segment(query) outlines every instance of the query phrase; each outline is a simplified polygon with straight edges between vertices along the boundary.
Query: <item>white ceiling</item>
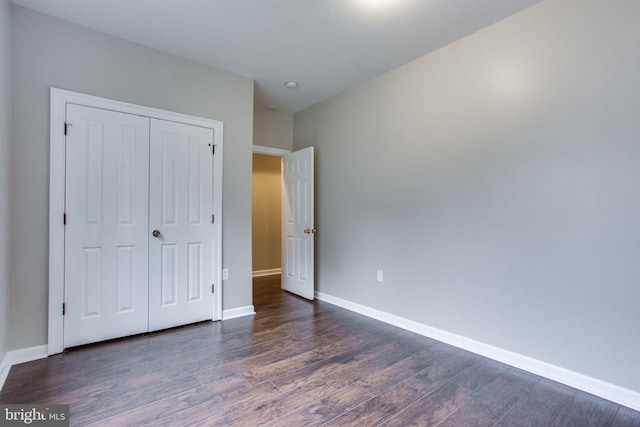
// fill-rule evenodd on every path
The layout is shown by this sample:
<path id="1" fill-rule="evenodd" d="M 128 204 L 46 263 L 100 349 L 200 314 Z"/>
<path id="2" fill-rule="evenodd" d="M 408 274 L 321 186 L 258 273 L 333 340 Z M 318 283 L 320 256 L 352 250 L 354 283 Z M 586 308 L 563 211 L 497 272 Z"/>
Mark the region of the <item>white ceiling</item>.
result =
<path id="1" fill-rule="evenodd" d="M 287 112 L 296 112 L 355 86 L 472 33 L 534 4 L 541 0 L 127 0 L 11 0 L 15 4 L 51 15 L 83 26 L 253 79 L 256 83 L 256 101 L 259 105 Z M 296 80 L 301 86 L 294 91 L 283 86 L 286 80 Z"/>

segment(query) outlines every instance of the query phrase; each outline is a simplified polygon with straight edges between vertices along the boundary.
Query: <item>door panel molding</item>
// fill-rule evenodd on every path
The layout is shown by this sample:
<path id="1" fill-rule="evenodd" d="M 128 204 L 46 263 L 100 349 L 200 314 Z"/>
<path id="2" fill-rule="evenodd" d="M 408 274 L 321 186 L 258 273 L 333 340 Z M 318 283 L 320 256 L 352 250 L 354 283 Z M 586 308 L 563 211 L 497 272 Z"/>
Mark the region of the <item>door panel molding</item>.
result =
<path id="1" fill-rule="evenodd" d="M 49 293 L 48 336 L 47 355 L 55 354 L 64 351 L 64 319 L 63 314 L 64 292 L 65 232 L 64 218 L 65 208 L 65 121 L 67 104 L 74 104 L 137 115 L 212 129 L 214 134 L 214 142 L 215 148 L 213 185 L 214 191 L 213 212 L 215 216 L 213 257 L 214 283 L 218 284 L 214 296 L 213 319 L 219 321 L 222 317 L 222 279 L 221 275 L 222 263 L 222 176 L 223 154 L 223 122 L 108 99 L 55 88 L 50 89 L 50 165 L 49 238 Z"/>

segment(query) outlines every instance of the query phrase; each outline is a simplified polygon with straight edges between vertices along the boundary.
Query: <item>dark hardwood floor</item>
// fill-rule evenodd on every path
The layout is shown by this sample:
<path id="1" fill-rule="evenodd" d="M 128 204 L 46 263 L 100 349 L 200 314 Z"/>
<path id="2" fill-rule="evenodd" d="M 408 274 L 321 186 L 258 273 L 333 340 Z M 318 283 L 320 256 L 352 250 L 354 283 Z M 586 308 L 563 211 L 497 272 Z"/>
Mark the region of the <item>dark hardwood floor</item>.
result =
<path id="1" fill-rule="evenodd" d="M 13 367 L 0 395 L 0 403 L 69 403 L 71 411 L 71 425 L 122 426 L 144 425 L 165 426 L 258 426 L 356 426 L 640 426 L 640 413 L 543 378 L 321 302 L 310 303 L 279 290 L 279 280 L 257 279 L 254 285 L 255 316 L 220 322 L 207 322 L 163 332 L 74 349 L 59 355 Z"/>

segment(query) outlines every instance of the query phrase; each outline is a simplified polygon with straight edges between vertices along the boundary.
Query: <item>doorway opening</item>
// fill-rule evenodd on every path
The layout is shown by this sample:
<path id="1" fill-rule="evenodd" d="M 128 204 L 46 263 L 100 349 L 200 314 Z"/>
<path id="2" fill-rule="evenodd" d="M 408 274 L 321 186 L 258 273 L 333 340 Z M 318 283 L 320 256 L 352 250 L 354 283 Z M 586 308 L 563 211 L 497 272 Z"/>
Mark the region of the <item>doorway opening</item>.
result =
<path id="1" fill-rule="evenodd" d="M 282 174 L 281 167 L 281 158 L 276 156 L 254 153 L 253 158 L 252 183 L 253 188 L 252 197 L 252 265 L 253 277 L 275 276 L 280 275 L 282 270 L 281 251 Z"/>
<path id="2" fill-rule="evenodd" d="M 276 170 L 275 166 L 280 159 L 281 219 L 280 262 L 277 264 L 277 243 L 273 241 L 274 247 L 265 251 L 273 263 L 266 268 L 258 264 L 260 255 L 255 255 L 254 268 L 255 275 L 279 274 L 282 289 L 312 301 L 315 297 L 314 237 L 317 230 L 314 225 L 314 147 L 312 146 L 293 152 L 254 145 L 254 154 L 264 154 L 282 157 L 274 162 L 274 173 Z M 255 243 L 259 235 L 258 226 L 254 226 L 254 246 L 257 250 L 266 243 Z M 265 221 L 270 216 L 257 214 L 253 217 L 258 221 Z M 256 198 L 264 194 L 255 188 L 260 186 L 259 182 L 254 188 L 253 194 Z M 273 173 L 273 194 L 276 188 L 275 181 L 279 174 Z M 272 206 L 280 204 L 270 199 Z M 277 233 L 267 233 L 275 237 Z M 258 157 L 257 164 L 263 160 Z M 260 202 L 255 202 L 255 206 L 259 206 Z M 278 229 L 275 225 L 271 229 Z"/>
<path id="3" fill-rule="evenodd" d="M 282 263 L 282 161 L 281 156 L 290 151 L 258 146 L 254 146 L 252 177 L 252 261 L 254 306 L 256 297 L 259 297 L 261 287 L 272 287 L 275 282 L 279 288 L 281 283 Z"/>

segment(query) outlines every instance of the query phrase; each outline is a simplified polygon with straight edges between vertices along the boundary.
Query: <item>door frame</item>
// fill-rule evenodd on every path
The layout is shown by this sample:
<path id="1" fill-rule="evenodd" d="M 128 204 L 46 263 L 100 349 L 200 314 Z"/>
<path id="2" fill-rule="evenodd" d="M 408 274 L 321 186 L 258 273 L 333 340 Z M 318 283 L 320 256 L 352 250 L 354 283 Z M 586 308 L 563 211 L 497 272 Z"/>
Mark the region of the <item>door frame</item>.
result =
<path id="1" fill-rule="evenodd" d="M 260 154 L 272 156 L 277 157 L 281 157 L 285 154 L 291 153 L 292 150 L 283 149 L 264 146 L 257 145 L 253 145 L 253 154 Z"/>
<path id="2" fill-rule="evenodd" d="M 93 96 L 51 87 L 50 92 L 50 156 L 49 221 L 49 284 L 48 337 L 47 354 L 51 355 L 64 351 L 64 319 L 62 310 L 64 301 L 64 267 L 65 245 L 65 226 L 63 221 L 65 208 L 65 121 L 67 104 L 74 104 L 171 121 L 213 129 L 215 146 L 213 183 L 214 199 L 213 208 L 215 217 L 214 228 L 213 268 L 216 287 L 214 295 L 213 320 L 222 320 L 222 205 L 223 123 L 219 121 Z"/>

